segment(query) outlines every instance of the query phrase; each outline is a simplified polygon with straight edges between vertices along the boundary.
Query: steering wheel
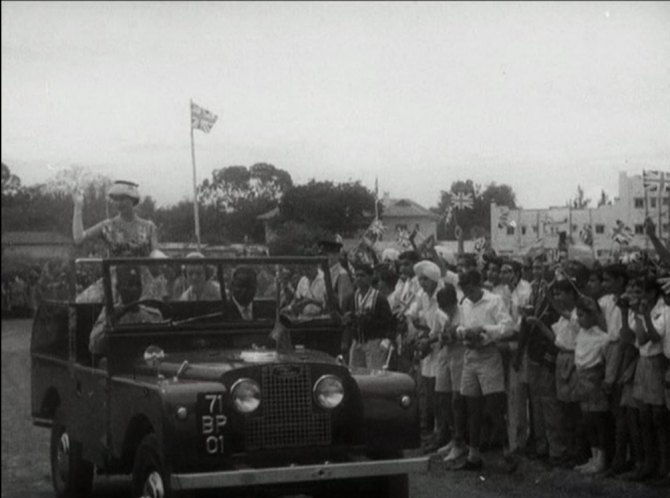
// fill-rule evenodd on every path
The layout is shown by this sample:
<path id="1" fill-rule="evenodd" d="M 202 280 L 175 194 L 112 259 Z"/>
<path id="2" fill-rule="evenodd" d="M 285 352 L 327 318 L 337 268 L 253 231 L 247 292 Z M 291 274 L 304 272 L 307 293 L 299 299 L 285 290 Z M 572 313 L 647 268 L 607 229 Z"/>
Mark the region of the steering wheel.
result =
<path id="1" fill-rule="evenodd" d="M 122 305 L 121 307 L 114 312 L 113 319 L 116 322 L 128 313 L 131 309 L 140 305 L 143 305 L 158 309 L 164 317 L 172 314 L 172 307 L 167 303 L 158 299 L 140 299 L 127 304 Z"/>

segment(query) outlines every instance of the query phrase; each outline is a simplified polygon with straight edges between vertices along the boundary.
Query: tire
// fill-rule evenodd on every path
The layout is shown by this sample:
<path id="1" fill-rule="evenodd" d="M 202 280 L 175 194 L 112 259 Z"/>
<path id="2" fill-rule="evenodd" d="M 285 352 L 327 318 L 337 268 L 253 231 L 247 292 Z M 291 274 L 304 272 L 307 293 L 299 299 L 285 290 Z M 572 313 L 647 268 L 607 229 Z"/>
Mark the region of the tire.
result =
<path id="1" fill-rule="evenodd" d="M 142 440 L 136 452 L 135 457 L 132 474 L 132 498 L 170 498 L 172 495 L 170 488 L 169 474 L 166 470 L 160 449 L 158 439 L 155 434 L 148 434 Z"/>
<path id="2" fill-rule="evenodd" d="M 93 464 L 82 458 L 82 444 L 72 440 L 64 425 L 54 421 L 51 432 L 50 451 L 51 474 L 55 495 L 59 498 L 86 498 L 90 497 L 93 482 L 94 468 Z"/>

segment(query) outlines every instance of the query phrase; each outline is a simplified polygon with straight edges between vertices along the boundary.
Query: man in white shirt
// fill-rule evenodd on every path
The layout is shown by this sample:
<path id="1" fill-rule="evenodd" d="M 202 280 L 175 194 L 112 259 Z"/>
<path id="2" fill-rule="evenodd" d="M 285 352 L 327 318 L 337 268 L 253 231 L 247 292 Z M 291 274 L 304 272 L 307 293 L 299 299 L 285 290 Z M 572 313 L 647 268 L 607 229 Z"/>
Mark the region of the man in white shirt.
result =
<path id="1" fill-rule="evenodd" d="M 495 342 L 509 333 L 512 328 L 512 319 L 501 298 L 481 288 L 481 276 L 477 270 L 471 270 L 459 275 L 460 286 L 466 298 L 461 305 L 461 323 L 456 332 L 466 346 L 461 384 L 461 394 L 466 398 L 470 439 L 466 460 L 454 469 L 479 470 L 483 465 L 480 453 L 480 439 L 482 414 L 485 410 L 491 417 L 495 434 L 506 440 L 505 420 L 506 400 L 502 359 Z M 505 445 L 507 470 L 512 471 L 516 466 L 509 456 L 508 445 Z M 457 458 L 465 453 L 462 448 L 453 447 L 451 456 Z"/>
<path id="2" fill-rule="evenodd" d="M 341 264 L 342 250 L 342 243 L 333 241 L 323 240 L 317 243 L 321 254 L 327 256 L 330 272 L 330 280 L 340 312 L 348 311 L 344 308 L 349 302 L 354 292 L 354 288 L 351 276 L 345 267 Z"/>
<path id="3" fill-rule="evenodd" d="M 424 419 L 422 423 L 426 432 L 433 437 L 437 434 L 435 424 L 435 384 L 438 353 L 440 348 L 439 337 L 431 337 L 430 332 L 436 330 L 435 323 L 438 318 L 439 307 L 437 300 L 437 293 L 443 286 L 440 268 L 433 262 L 425 260 L 414 265 L 414 272 L 423 291 L 409 311 L 408 316 L 412 323 L 419 331 L 420 343 L 426 346 L 422 349 L 428 354 L 420 361 L 420 373 L 421 391 L 425 393 L 426 410 L 422 414 Z M 440 447 L 437 441 L 428 442 L 428 447 Z"/>

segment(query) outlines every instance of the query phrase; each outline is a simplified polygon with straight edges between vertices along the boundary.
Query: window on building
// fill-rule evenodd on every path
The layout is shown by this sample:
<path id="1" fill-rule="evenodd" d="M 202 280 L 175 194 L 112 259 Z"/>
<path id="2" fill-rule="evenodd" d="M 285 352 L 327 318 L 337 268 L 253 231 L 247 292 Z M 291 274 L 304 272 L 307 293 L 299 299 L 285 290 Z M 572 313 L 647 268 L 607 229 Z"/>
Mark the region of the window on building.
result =
<path id="1" fill-rule="evenodd" d="M 576 232 L 578 229 L 578 228 L 576 224 L 572 224 L 571 226 L 571 230 L 572 232 Z"/>
<path id="2" fill-rule="evenodd" d="M 656 208 L 657 206 L 657 199 L 654 197 L 653 196 L 650 200 L 650 207 L 652 208 Z"/>
<path id="3" fill-rule="evenodd" d="M 664 224 L 663 225 L 663 231 L 666 233 L 670 232 L 670 224 L 666 223 Z"/>
<path id="4" fill-rule="evenodd" d="M 508 226 L 507 229 L 507 235 L 514 235 L 515 233 L 515 228 L 510 226 Z"/>
<path id="5" fill-rule="evenodd" d="M 522 235 L 525 235 L 527 231 L 527 227 L 522 225 L 521 230 Z"/>
<path id="6" fill-rule="evenodd" d="M 666 205 L 670 205 L 670 195 L 669 197 L 665 197 L 663 200 L 663 204 Z"/>
<path id="7" fill-rule="evenodd" d="M 644 207 L 644 198 L 634 198 L 634 207 L 636 208 L 643 209 Z"/>
<path id="8" fill-rule="evenodd" d="M 636 224 L 634 228 L 635 228 L 635 234 L 644 234 L 644 226 L 641 224 Z"/>
<path id="9" fill-rule="evenodd" d="M 396 224 L 395 229 L 396 231 L 403 230 L 408 230 L 406 224 Z"/>
<path id="10" fill-rule="evenodd" d="M 538 227 L 534 225 L 532 227 L 532 232 L 536 234 L 538 233 Z"/>
<path id="11" fill-rule="evenodd" d="M 598 234 L 603 234 L 605 230 L 605 228 L 604 224 L 596 224 L 595 227 L 595 233 Z"/>

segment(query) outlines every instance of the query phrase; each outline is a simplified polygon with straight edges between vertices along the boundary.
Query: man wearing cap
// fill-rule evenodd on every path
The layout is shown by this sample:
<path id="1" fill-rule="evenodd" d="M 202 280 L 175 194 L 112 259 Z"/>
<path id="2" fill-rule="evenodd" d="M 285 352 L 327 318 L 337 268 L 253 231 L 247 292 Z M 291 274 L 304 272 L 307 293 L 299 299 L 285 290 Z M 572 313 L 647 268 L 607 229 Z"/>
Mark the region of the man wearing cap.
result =
<path id="1" fill-rule="evenodd" d="M 373 270 L 372 266 L 361 263 L 356 266 L 354 280 L 355 290 L 350 302 L 345 309 L 354 310 L 346 312 L 344 316 L 345 326 L 342 343 L 342 352 L 348 352 L 350 366 L 367 368 L 371 370 L 381 370 L 386 362 L 391 343 L 391 339 L 393 332 L 393 317 L 387 300 L 372 286 Z"/>
<path id="2" fill-rule="evenodd" d="M 135 207 L 141 202 L 137 184 L 125 181 L 117 181 L 109 188 L 108 195 L 118 213 L 114 218 L 104 220 L 85 231 L 83 227 L 83 194 L 77 190 L 73 192 L 74 209 L 72 226 L 74 242 L 78 245 L 87 240 L 102 238 L 106 245 L 110 257 L 148 257 L 153 250 L 157 249 L 158 243 L 156 226 L 152 221 L 140 218 L 135 211 Z"/>
<path id="3" fill-rule="evenodd" d="M 456 333 L 466 346 L 461 383 L 461 394 L 466 398 L 469 430 L 469 446 L 466 460 L 456 469 L 477 470 L 482 468 L 480 445 L 482 414 L 485 409 L 492 419 L 494 434 L 506 439 L 505 415 L 506 409 L 506 400 L 502 359 L 495 342 L 509 333 L 513 326 L 511 317 L 501 298 L 482 288 L 480 273 L 476 270 L 470 270 L 458 275 L 461 288 L 466 298 L 461 305 L 461 322 Z M 447 459 L 456 459 L 466 453 L 465 449 L 454 446 Z M 507 459 L 509 446 L 505 444 L 506 462 L 511 463 L 507 470 L 512 470 L 512 461 Z"/>
<path id="4" fill-rule="evenodd" d="M 345 308 L 349 303 L 354 292 L 354 289 L 351 278 L 347 269 L 343 267 L 340 261 L 340 257 L 342 248 L 342 243 L 333 241 L 323 240 L 318 243 L 320 253 L 327 256 L 329 262 L 331 282 L 337 302 L 340 311 L 345 311 Z"/>
<path id="5" fill-rule="evenodd" d="M 140 268 L 135 266 L 117 266 L 116 271 L 117 279 L 116 288 L 120 301 L 117 310 L 132 303 L 136 303 L 142 295 L 142 281 Z M 154 308 L 140 304 L 133 304 L 118 320 L 118 324 L 145 323 L 155 323 L 163 320 L 161 312 Z M 96 355 L 106 355 L 108 347 L 107 324 L 106 308 L 103 308 L 91 331 L 89 345 L 90 352 Z"/>
<path id="6" fill-rule="evenodd" d="M 428 354 L 420 361 L 420 379 L 421 387 L 420 392 L 423 400 L 422 419 L 422 429 L 429 434 L 436 434 L 434 421 L 435 387 L 436 371 L 440 346 L 438 334 L 442 327 L 436 326 L 436 322 L 440 316 L 437 298 L 438 293 L 444 286 L 439 266 L 431 261 L 424 260 L 414 264 L 413 271 L 417 278 L 422 291 L 408 313 L 408 317 L 413 325 L 419 330 L 419 344 L 426 345 L 421 349 Z M 438 441 L 430 441 L 429 447 L 439 447 Z"/>

